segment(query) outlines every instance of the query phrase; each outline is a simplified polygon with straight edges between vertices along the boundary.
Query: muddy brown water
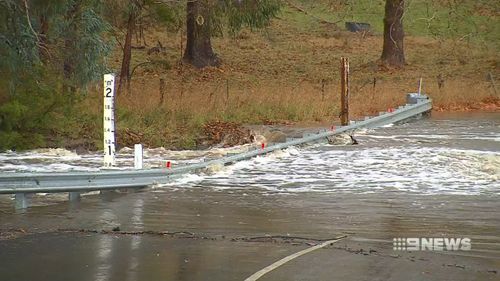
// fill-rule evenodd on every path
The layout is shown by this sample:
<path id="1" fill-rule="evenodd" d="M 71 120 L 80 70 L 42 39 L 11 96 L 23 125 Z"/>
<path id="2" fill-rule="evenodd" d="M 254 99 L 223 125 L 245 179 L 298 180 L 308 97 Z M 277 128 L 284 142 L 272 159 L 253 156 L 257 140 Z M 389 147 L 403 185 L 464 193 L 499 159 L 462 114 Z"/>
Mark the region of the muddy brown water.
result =
<path id="1" fill-rule="evenodd" d="M 355 146 L 316 145 L 289 149 L 283 152 L 246 161 L 209 175 L 190 175 L 172 184 L 139 191 L 86 195 L 77 203 L 68 203 L 63 195 L 46 195 L 33 197 L 33 207 L 21 213 L 13 210 L 12 200 L 7 196 L 0 196 L 0 280 L 240 280 L 281 258 L 305 248 L 308 244 L 274 240 L 254 242 L 233 241 L 232 239 L 271 235 L 326 239 L 345 234 L 349 237 L 334 247 L 301 258 L 277 270 L 262 280 L 413 280 L 498 280 L 500 264 L 500 113 L 476 114 L 434 114 L 430 119 L 366 132 L 354 132 L 361 145 Z M 393 251 L 392 239 L 396 237 L 469 237 L 472 242 L 472 251 L 410 252 Z M 181 231 L 194 234 L 193 238 L 140 234 L 136 235 L 113 233 L 115 226 L 122 231 Z M 8 163 L 30 166 L 11 153 Z M 106 230 L 112 233 L 74 232 L 61 230 Z"/>

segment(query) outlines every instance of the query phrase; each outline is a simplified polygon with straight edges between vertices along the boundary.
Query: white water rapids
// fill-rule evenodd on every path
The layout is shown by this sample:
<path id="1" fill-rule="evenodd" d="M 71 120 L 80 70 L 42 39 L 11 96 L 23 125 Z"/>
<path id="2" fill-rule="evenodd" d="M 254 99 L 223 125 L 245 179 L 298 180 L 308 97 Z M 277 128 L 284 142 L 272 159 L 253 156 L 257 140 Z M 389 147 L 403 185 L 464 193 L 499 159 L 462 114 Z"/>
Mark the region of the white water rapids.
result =
<path id="1" fill-rule="evenodd" d="M 351 146 L 314 145 L 298 148 L 294 147 L 264 156 L 241 162 L 228 167 L 216 167 L 208 174 L 187 175 L 177 181 L 155 188 L 196 188 L 237 189 L 256 188 L 265 193 L 327 192 L 341 192 L 364 193 L 401 191 L 420 194 L 500 194 L 500 119 L 498 114 L 493 114 L 483 118 L 434 118 L 403 125 L 390 126 L 372 131 L 354 133 L 361 145 Z M 10 151 L 0 154 L 0 172 L 97 171 L 102 165 L 102 156 L 99 152 L 81 155 L 62 149 L 40 149 L 19 153 Z M 236 152 L 248 147 L 237 147 L 229 149 L 215 149 L 203 151 L 172 151 L 161 148 L 144 150 L 145 167 L 161 167 L 168 161 L 172 161 L 173 165 L 196 162 L 206 158 L 219 157 L 229 152 Z M 133 168 L 133 149 L 124 148 L 117 153 L 117 166 L 122 169 Z"/>

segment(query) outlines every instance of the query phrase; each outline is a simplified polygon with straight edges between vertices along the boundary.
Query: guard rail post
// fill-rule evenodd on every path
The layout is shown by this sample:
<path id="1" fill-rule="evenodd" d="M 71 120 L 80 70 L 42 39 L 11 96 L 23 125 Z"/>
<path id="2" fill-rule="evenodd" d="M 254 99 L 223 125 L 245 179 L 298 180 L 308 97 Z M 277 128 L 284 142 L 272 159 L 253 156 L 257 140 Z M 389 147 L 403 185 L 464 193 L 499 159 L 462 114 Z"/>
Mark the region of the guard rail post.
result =
<path id="1" fill-rule="evenodd" d="M 28 194 L 26 193 L 15 193 L 15 209 L 18 210 L 25 209 L 29 207 L 29 201 Z"/>
<path id="2" fill-rule="evenodd" d="M 80 201 L 80 199 L 81 193 L 79 192 L 69 192 L 69 201 L 75 202 L 76 201 Z"/>

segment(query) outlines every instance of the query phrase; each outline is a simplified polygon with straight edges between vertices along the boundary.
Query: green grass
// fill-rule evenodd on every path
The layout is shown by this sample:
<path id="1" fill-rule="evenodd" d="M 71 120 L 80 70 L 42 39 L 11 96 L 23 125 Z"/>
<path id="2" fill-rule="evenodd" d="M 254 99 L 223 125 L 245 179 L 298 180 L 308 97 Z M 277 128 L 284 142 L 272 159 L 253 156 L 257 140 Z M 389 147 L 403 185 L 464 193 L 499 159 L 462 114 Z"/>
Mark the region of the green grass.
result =
<path id="1" fill-rule="evenodd" d="M 500 39 L 499 2 L 491 1 L 481 1 L 469 0 L 457 1 L 453 4 L 449 4 L 450 1 L 413 0 L 407 2 L 406 13 L 404 17 L 404 26 L 407 35 L 418 36 L 429 36 L 443 39 L 450 38 L 478 41 L 486 43 L 493 43 L 498 49 Z M 337 24 L 343 29 L 345 21 L 365 22 L 370 24 L 375 33 L 382 34 L 385 3 L 385 0 L 352 0 L 342 1 L 346 4 L 331 5 L 339 1 L 318 0 L 320 1 L 292 0 L 290 1 L 316 17 L 332 22 L 341 21 Z M 310 16 L 300 13 L 291 13 L 289 7 L 284 10 L 285 17 L 294 21 L 307 30 L 313 30 L 317 28 L 317 20 Z"/>

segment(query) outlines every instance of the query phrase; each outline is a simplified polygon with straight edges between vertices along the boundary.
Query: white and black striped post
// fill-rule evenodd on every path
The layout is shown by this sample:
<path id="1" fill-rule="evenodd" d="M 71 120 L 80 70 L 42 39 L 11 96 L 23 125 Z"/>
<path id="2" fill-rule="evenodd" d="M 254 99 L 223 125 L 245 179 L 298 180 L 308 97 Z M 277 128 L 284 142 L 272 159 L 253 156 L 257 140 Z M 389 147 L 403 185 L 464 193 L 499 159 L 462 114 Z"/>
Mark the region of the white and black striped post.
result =
<path id="1" fill-rule="evenodd" d="M 104 167 L 111 167 L 115 165 L 115 130 L 114 107 L 114 98 L 115 74 L 104 74 L 104 108 L 103 112 L 104 144 Z"/>

